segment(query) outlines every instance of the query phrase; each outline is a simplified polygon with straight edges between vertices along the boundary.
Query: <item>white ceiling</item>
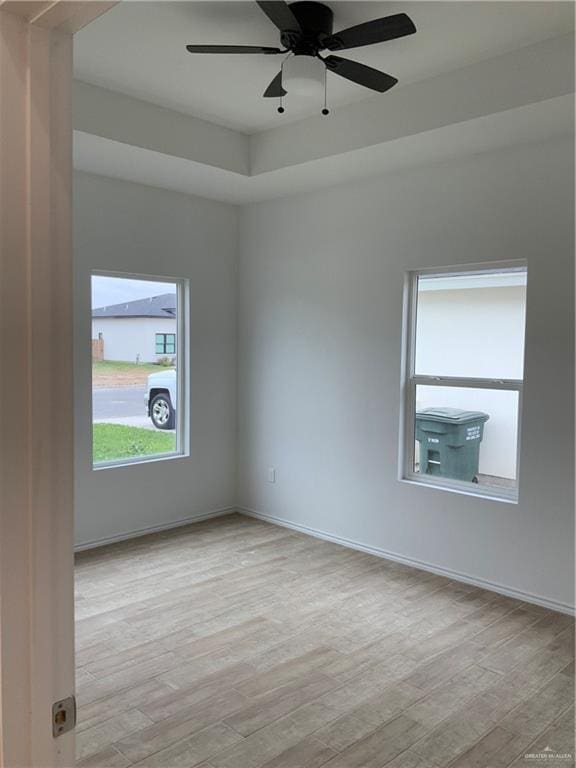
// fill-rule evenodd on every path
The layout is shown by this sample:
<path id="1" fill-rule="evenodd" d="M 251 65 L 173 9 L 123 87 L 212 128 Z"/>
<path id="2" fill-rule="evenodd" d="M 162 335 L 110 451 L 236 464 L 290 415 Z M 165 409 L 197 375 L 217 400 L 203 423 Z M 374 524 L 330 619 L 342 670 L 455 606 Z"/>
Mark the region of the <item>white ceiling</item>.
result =
<path id="1" fill-rule="evenodd" d="M 166 2 L 142 2 L 130 0 L 121 3 L 75 35 L 75 74 L 78 79 L 250 134 L 317 114 L 322 105 L 302 98 L 286 99 L 286 115 L 277 115 L 275 101 L 263 99 L 260 95 L 279 69 L 279 56 L 196 56 L 186 53 L 185 43 L 222 43 L 278 45 L 278 33 L 254 2 Z M 335 13 L 335 30 L 400 11 L 408 12 L 418 28 L 417 35 L 344 53 L 348 56 L 399 77 L 400 85 L 414 82 L 544 40 L 573 31 L 573 4 L 569 2 L 329 2 Z M 329 103 L 333 107 L 364 99 L 387 99 L 330 74 L 329 79 Z"/>

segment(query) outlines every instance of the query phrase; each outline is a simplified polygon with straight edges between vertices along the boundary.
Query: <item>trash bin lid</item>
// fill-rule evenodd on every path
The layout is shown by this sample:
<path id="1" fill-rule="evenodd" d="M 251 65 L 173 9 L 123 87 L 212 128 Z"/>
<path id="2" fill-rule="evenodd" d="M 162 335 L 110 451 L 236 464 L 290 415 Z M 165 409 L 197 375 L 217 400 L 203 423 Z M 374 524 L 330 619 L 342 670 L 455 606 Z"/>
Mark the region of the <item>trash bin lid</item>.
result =
<path id="1" fill-rule="evenodd" d="M 489 419 L 489 415 L 483 412 L 475 411 L 470 411 L 448 407 L 435 407 L 431 408 L 427 408 L 417 411 L 416 417 L 439 422 L 457 424 L 466 423 L 471 421 L 480 420 L 485 421 Z"/>

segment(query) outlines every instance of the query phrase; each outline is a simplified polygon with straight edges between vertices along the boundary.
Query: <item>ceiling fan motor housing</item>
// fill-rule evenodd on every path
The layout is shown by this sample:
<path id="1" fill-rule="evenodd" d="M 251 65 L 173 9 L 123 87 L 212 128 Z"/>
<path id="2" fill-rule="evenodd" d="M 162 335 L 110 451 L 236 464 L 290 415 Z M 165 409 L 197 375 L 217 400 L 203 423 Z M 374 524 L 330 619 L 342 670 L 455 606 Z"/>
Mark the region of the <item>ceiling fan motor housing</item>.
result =
<path id="1" fill-rule="evenodd" d="M 301 26 L 301 30 L 281 30 L 281 41 L 284 46 L 292 51 L 297 55 L 316 55 L 322 48 L 322 40 L 333 33 L 333 11 L 327 6 L 322 3 L 303 0 L 289 4 L 290 9 Z"/>

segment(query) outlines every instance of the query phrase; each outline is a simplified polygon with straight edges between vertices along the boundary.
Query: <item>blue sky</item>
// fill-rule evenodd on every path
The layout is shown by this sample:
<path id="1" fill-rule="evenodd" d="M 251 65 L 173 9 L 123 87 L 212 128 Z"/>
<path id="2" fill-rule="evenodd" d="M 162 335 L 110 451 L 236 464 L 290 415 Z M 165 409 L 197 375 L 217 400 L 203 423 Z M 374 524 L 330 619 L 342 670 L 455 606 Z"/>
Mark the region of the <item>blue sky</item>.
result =
<path id="1" fill-rule="evenodd" d="M 150 280 L 143 280 L 93 275 L 92 280 L 92 308 L 97 308 L 148 297 L 175 292 L 175 284 L 167 282 L 154 282 Z"/>

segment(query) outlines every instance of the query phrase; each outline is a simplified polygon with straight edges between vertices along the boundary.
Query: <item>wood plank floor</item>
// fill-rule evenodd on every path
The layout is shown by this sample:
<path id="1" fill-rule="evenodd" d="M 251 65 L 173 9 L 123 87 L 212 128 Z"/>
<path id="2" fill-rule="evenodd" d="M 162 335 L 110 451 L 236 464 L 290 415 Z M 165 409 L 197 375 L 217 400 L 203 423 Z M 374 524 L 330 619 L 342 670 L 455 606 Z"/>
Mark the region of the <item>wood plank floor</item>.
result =
<path id="1" fill-rule="evenodd" d="M 572 618 L 244 517 L 233 515 L 80 554 L 77 559 L 77 690 L 79 713 L 77 738 L 78 768 L 319 768 L 497 768 L 544 765 L 574 766 L 574 759 L 525 758 L 548 747 L 559 754 L 574 753 L 574 623 Z"/>

